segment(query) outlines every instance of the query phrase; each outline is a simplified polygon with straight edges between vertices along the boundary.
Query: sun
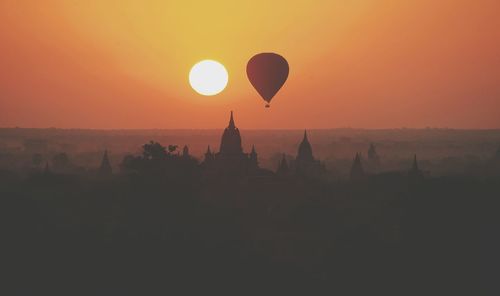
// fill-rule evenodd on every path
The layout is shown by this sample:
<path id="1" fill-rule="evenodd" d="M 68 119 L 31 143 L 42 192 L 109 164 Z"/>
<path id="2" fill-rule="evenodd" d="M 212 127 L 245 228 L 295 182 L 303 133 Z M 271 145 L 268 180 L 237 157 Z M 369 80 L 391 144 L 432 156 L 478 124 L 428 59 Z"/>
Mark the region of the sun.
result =
<path id="1" fill-rule="evenodd" d="M 192 88 L 198 93 L 205 96 L 212 96 L 217 94 L 223 91 L 227 85 L 228 81 L 228 73 L 225 67 L 220 63 L 214 60 L 202 60 L 194 65 L 191 69 L 189 75 L 189 82 Z"/>

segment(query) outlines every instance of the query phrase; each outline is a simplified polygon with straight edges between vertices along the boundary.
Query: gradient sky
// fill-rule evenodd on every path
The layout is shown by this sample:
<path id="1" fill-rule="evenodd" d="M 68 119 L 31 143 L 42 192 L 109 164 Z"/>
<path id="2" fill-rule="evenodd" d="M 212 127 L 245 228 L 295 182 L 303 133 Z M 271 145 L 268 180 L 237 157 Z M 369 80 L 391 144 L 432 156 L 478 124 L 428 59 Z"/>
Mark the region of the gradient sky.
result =
<path id="1" fill-rule="evenodd" d="M 229 111 L 234 110 L 239 128 L 327 128 L 344 127 L 367 128 L 429 127 L 472 128 L 500 128 L 500 2 L 496 0 L 364 0 L 282 1 L 260 0 L 245 1 L 225 0 L 198 1 L 24 0 L 0 0 L 0 126 L 80 128 L 220 128 L 226 125 Z M 268 109 L 247 80 L 245 71 L 246 63 L 255 53 L 273 51 L 286 57 L 290 65 L 290 78 Z M 189 87 L 188 76 L 191 65 L 205 58 L 218 60 L 226 66 L 230 75 L 228 89 L 214 97 L 200 96 Z"/>

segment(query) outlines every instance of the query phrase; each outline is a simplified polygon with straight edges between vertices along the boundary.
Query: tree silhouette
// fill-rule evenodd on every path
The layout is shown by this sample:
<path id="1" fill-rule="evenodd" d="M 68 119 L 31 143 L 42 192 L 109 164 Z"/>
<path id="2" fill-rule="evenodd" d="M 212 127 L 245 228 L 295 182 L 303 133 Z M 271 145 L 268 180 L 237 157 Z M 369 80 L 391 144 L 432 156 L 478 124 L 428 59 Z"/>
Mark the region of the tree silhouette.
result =
<path id="1" fill-rule="evenodd" d="M 199 175 L 199 164 L 197 160 L 191 157 L 181 156 L 176 153 L 179 145 L 173 145 L 163 146 L 159 143 L 151 140 L 150 142 L 142 146 L 142 155 L 137 156 L 131 155 L 125 156 L 121 164 L 121 168 L 123 172 L 134 173 L 138 173 L 139 175 L 157 178 L 164 178 L 189 180 L 189 178 L 193 178 L 197 179 Z"/>
<path id="2" fill-rule="evenodd" d="M 178 146 L 179 145 L 168 145 L 168 152 L 171 154 L 175 152 L 177 150 Z"/>
<path id="3" fill-rule="evenodd" d="M 167 154 L 166 148 L 159 143 L 158 142 L 150 141 L 150 142 L 144 145 L 143 146 L 143 158 L 147 160 L 157 160 L 165 158 Z"/>

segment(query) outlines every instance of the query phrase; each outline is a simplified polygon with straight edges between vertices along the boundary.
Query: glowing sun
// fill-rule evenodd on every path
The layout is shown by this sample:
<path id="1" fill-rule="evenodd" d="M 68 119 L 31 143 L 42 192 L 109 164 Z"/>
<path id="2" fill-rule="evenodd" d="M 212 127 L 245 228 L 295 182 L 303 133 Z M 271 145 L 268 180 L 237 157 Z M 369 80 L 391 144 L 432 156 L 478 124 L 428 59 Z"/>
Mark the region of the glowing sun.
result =
<path id="1" fill-rule="evenodd" d="M 224 66 L 220 63 L 216 61 L 212 60 L 204 60 L 195 64 L 191 69 L 189 75 L 189 81 L 192 88 L 197 92 L 202 95 L 208 96 L 212 96 L 217 94 L 224 90 L 227 85 L 228 81 L 228 73 Z"/>

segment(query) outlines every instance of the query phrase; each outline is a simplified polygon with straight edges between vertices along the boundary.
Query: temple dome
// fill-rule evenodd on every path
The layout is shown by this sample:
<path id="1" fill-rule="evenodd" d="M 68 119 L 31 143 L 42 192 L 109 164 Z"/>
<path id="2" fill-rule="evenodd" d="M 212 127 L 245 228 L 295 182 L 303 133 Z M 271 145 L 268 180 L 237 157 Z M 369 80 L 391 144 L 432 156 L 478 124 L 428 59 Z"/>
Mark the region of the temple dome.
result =
<path id="1" fill-rule="evenodd" d="M 220 154 L 225 155 L 234 155 L 243 154 L 243 151 L 241 143 L 241 138 L 240 133 L 238 129 L 235 125 L 233 116 L 233 112 L 231 111 L 230 119 L 228 127 L 224 129 L 223 135 L 221 141 L 220 150 Z"/>
<path id="2" fill-rule="evenodd" d="M 302 141 L 299 146 L 297 158 L 297 160 L 302 161 L 310 162 L 314 161 L 313 153 L 312 152 L 312 148 L 308 140 L 306 131 L 304 131 L 304 136 Z"/>

